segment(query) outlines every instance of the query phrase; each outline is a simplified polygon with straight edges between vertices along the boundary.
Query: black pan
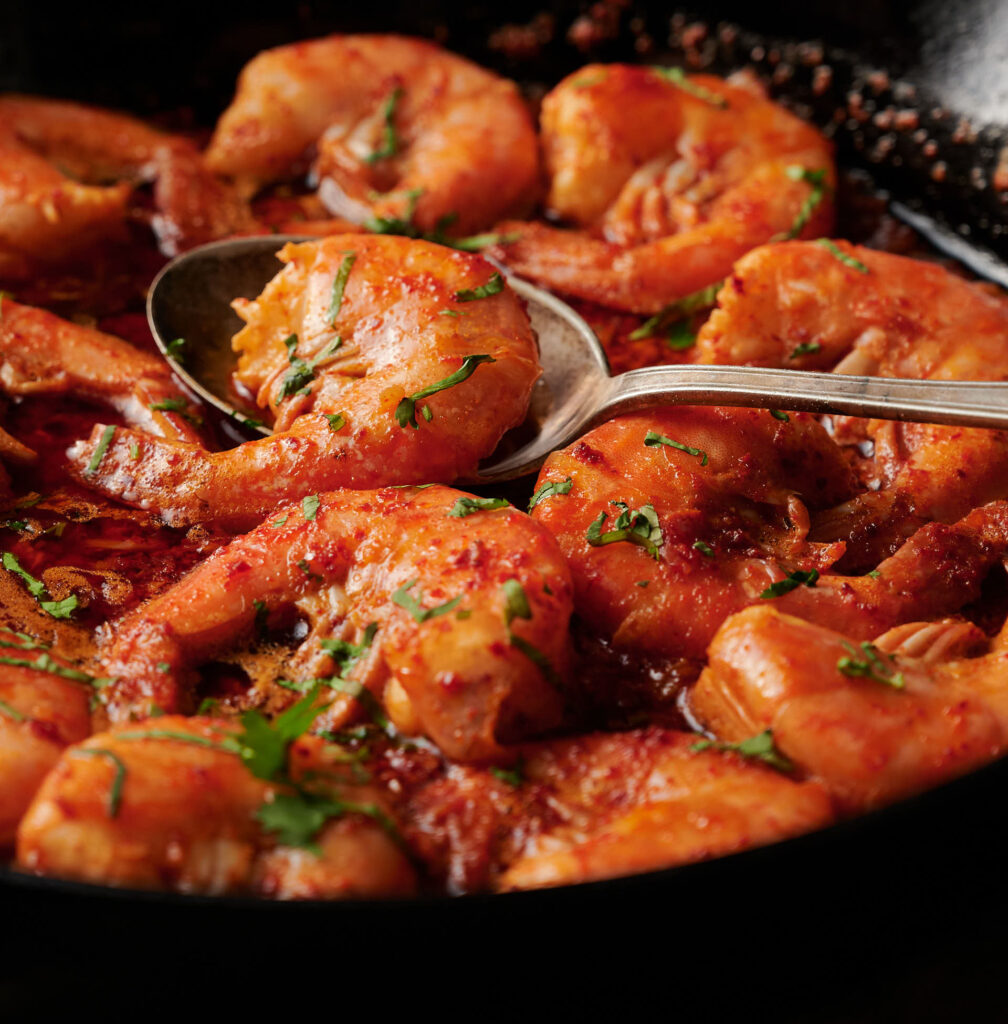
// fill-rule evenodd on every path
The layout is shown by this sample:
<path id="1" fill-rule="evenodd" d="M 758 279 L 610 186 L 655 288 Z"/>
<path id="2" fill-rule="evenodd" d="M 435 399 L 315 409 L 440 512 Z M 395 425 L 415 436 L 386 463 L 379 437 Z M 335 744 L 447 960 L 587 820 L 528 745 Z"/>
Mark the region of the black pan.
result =
<path id="1" fill-rule="evenodd" d="M 612 1007 L 623 1015 L 650 1012 L 662 1018 L 843 1021 L 1003 1019 L 1008 1011 L 986 1009 L 1000 993 L 1008 940 L 997 935 L 1008 912 L 1006 794 L 1008 762 L 1001 762 L 898 805 L 795 840 L 697 865 L 551 891 L 459 899 L 278 905 L 256 900 L 133 893 L 0 872 L 0 1021 L 45 1020 L 67 999 L 81 1012 L 99 1000 L 111 1021 L 126 1016 L 115 1006 L 193 1008 L 194 981 L 211 978 L 234 1011 L 243 1002 L 263 1012 L 269 997 L 285 993 L 290 1014 L 304 1015 L 305 1000 L 323 997 L 333 1013 L 387 1011 L 406 999 L 422 1014 L 494 1016 L 512 1006 L 535 1018 L 551 1004 L 566 1015 Z M 229 101 L 239 66 L 263 47 L 333 31 L 394 30 L 425 35 L 521 81 L 550 83 L 588 60 L 666 60 L 723 72 L 749 64 L 767 78 L 775 95 L 833 131 L 841 164 L 864 167 L 891 193 L 901 217 L 928 214 L 934 239 L 997 279 L 1008 256 L 1008 195 L 990 187 L 1008 132 L 1008 4 L 1003 0 L 830 0 L 779 0 L 771 12 L 729 1 L 692 12 L 657 3 L 386 3 L 380 8 L 304 2 L 255 15 L 249 3 L 180 3 L 165 11 L 117 1 L 57 14 L 48 4 L 8 2 L 0 29 L 0 88 L 70 97 L 149 115 L 180 111 L 207 126 Z M 493 34 L 506 23 L 533 26 L 523 33 Z"/>

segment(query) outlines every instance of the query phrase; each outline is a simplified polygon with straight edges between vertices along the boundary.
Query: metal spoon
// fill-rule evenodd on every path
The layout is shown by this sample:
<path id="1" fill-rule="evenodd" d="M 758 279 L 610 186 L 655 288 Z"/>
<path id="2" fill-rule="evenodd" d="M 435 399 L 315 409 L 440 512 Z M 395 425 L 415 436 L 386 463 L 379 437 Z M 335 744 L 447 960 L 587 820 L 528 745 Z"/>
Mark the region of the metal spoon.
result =
<path id="1" fill-rule="evenodd" d="M 479 471 L 475 483 L 495 483 L 535 472 L 549 453 L 568 444 L 591 427 L 619 413 L 662 405 L 728 405 L 1008 429 L 1008 383 L 908 380 L 750 367 L 677 365 L 650 367 L 611 377 L 603 348 L 588 324 L 560 299 L 511 275 L 507 283 L 527 302 L 530 319 L 539 337 L 543 375 L 534 392 L 529 415 L 535 436 L 506 454 L 502 445 Z M 189 251 L 168 264 L 150 286 L 147 304 L 148 319 L 158 346 L 170 358 L 169 342 L 185 338 L 185 364 L 172 363 L 176 374 L 207 402 L 249 426 L 248 418 L 227 397 L 234 360 L 230 339 L 243 325 L 229 305 L 233 297 L 256 297 L 281 266 L 274 254 L 287 242 L 307 240 L 300 236 L 269 235 L 212 243 Z M 268 427 L 254 426 L 260 433 L 269 434 Z"/>

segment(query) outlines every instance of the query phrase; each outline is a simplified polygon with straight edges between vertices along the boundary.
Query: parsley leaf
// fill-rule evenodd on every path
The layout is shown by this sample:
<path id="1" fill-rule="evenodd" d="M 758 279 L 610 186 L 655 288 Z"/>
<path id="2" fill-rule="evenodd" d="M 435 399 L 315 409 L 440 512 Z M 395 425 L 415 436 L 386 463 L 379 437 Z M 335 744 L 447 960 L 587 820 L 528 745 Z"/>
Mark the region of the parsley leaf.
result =
<path id="1" fill-rule="evenodd" d="M 321 641 L 321 647 L 331 656 L 338 666 L 339 675 L 343 676 L 370 648 L 379 625 L 375 622 L 371 622 L 365 630 L 360 643 L 356 644 L 340 639 L 325 639 Z"/>
<path id="2" fill-rule="evenodd" d="M 460 368 L 449 376 L 402 399 L 395 410 L 395 416 L 399 426 L 404 428 L 409 425 L 418 430 L 415 414 L 416 402 L 461 383 L 469 378 L 480 364 L 496 362 L 489 354 L 466 355 Z"/>
<path id="3" fill-rule="evenodd" d="M 841 263 L 863 274 L 870 273 L 869 268 L 863 263 L 845 252 L 831 240 L 827 238 L 815 239 L 815 244 L 827 250 Z"/>
<path id="4" fill-rule="evenodd" d="M 319 496 L 317 494 L 305 496 L 302 501 L 302 508 L 304 519 L 310 521 L 314 521 L 320 504 Z"/>
<path id="5" fill-rule="evenodd" d="M 330 431 L 337 432 L 345 426 L 346 422 L 345 416 L 341 413 L 335 414 L 324 414 L 328 422 Z"/>
<path id="6" fill-rule="evenodd" d="M 647 431 L 644 442 L 645 446 L 652 447 L 663 445 L 674 448 L 692 456 L 701 458 L 700 466 L 703 467 L 708 465 L 708 454 L 705 452 L 669 438 L 654 431 Z"/>
<path id="7" fill-rule="evenodd" d="M 10 552 L 4 552 L 2 556 L 2 564 L 4 568 L 22 578 L 25 583 L 30 594 L 38 601 L 41 608 L 54 618 L 59 619 L 67 619 L 71 617 L 72 613 L 78 606 L 78 599 L 76 595 L 72 595 L 60 601 L 42 599 L 48 594 L 45 584 L 28 573 L 20 564 L 16 556 Z"/>
<path id="8" fill-rule="evenodd" d="M 364 157 L 364 162 L 370 165 L 393 156 L 398 152 L 399 142 L 394 122 L 396 108 L 403 94 L 402 87 L 396 86 L 385 101 L 382 111 L 382 117 L 384 118 L 383 141 L 380 147 Z"/>
<path id="9" fill-rule="evenodd" d="M 339 269 L 333 280 L 330 305 L 327 314 L 327 323 L 332 327 L 341 307 L 348 278 L 357 257 L 355 252 L 346 252 Z"/>
<path id="10" fill-rule="evenodd" d="M 495 271 L 485 284 L 471 289 L 463 289 L 455 292 L 455 300 L 461 302 L 469 302 L 492 296 L 501 292 L 504 287 L 504 280 L 500 272 Z"/>
<path id="11" fill-rule="evenodd" d="M 679 67 L 652 66 L 651 70 L 663 79 L 711 106 L 722 109 L 726 108 L 730 105 L 726 98 L 688 79 L 684 71 Z"/>
<path id="12" fill-rule="evenodd" d="M 850 677 L 861 677 L 870 679 L 897 689 L 905 689 L 905 680 L 902 672 L 894 672 L 895 657 L 880 651 L 876 646 L 867 641 L 861 643 L 860 647 L 863 657 L 859 658 L 858 651 L 848 641 L 842 641 L 842 645 L 851 654 L 838 659 L 837 668 L 841 673 Z"/>
<path id="13" fill-rule="evenodd" d="M 690 751 L 700 751 L 710 749 L 735 752 L 747 758 L 759 760 L 782 772 L 787 773 L 793 770 L 793 763 L 781 753 L 774 744 L 772 730 L 768 729 L 763 732 L 738 743 L 731 743 L 708 740 L 701 740 L 690 747 Z"/>
<path id="14" fill-rule="evenodd" d="M 532 615 L 527 596 L 523 588 L 517 579 L 512 578 L 505 581 L 502 585 L 505 597 L 505 606 L 504 615 L 505 625 L 509 627 L 515 618 L 530 620 Z"/>
<path id="15" fill-rule="evenodd" d="M 603 533 L 602 526 L 608 514 L 604 509 L 588 528 L 586 538 L 591 546 L 601 546 L 624 541 L 643 547 L 654 560 L 659 561 L 659 549 L 663 542 L 663 538 L 656 512 L 652 504 L 647 504 L 636 510 L 631 510 L 624 502 L 610 502 L 622 510 L 616 520 L 613 530 Z"/>
<path id="16" fill-rule="evenodd" d="M 665 307 L 628 335 L 629 340 L 640 340 L 654 335 L 700 310 L 714 306 L 718 295 L 725 282 L 719 281 L 713 284 L 689 294 Z"/>
<path id="17" fill-rule="evenodd" d="M 784 579 L 770 585 L 759 595 L 761 599 L 775 598 L 786 594 L 802 585 L 811 588 L 815 587 L 820 575 L 817 569 L 806 571 L 796 571 L 791 573 Z"/>
<path id="18" fill-rule="evenodd" d="M 572 487 L 572 477 L 568 477 L 563 481 L 553 481 L 545 483 L 538 488 L 533 494 L 529 503 L 528 508 L 529 512 L 542 501 L 557 495 L 564 495 L 569 493 Z"/>
<path id="19" fill-rule="evenodd" d="M 417 584 L 418 579 L 414 578 L 392 593 L 391 601 L 408 612 L 417 623 L 423 623 L 433 618 L 446 614 L 457 606 L 462 601 L 462 596 L 460 595 L 441 605 L 430 608 L 424 608 L 420 603 L 423 595 L 422 590 L 418 590 L 416 598 L 408 592 Z"/>
<path id="20" fill-rule="evenodd" d="M 480 511 L 490 511 L 509 507 L 509 502 L 502 498 L 459 497 L 449 512 L 447 516 L 461 518 Z"/>
<path id="21" fill-rule="evenodd" d="M 818 353 L 821 349 L 821 344 L 818 342 L 806 342 L 798 345 L 792 350 L 788 357 L 790 359 L 794 359 L 805 355 Z"/>
<path id="22" fill-rule="evenodd" d="M 89 475 L 96 472 L 114 436 L 116 427 L 111 424 L 105 427 L 91 459 L 83 472 Z"/>

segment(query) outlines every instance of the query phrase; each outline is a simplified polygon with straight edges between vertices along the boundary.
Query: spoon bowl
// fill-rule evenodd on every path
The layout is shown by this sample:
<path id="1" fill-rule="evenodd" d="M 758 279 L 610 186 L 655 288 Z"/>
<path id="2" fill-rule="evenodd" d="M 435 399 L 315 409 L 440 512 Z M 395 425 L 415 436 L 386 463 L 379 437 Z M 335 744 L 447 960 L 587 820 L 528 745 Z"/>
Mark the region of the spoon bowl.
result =
<path id="1" fill-rule="evenodd" d="M 472 483 L 496 483 L 534 473 L 552 451 L 565 446 L 589 428 L 617 414 L 662 405 L 723 405 L 1008 429 L 1008 383 L 910 380 L 738 366 L 680 365 L 647 367 L 611 377 L 603 348 L 589 325 L 566 302 L 510 274 L 507 284 L 523 298 L 539 342 L 543 376 L 535 386 L 525 433 L 533 436 L 517 448 L 504 442 L 479 470 Z M 147 300 L 148 320 L 156 342 L 181 380 L 199 396 L 230 417 L 266 436 L 271 431 L 257 420 L 250 404 L 246 412 L 230 381 L 236 360 L 230 341 L 243 324 L 229 304 L 236 297 L 255 298 L 282 266 L 275 254 L 287 243 L 311 240 L 299 235 L 269 235 L 214 242 L 191 250 L 168 263 L 152 283 Z M 177 338 L 186 339 L 184 363 L 178 361 L 168 346 Z"/>

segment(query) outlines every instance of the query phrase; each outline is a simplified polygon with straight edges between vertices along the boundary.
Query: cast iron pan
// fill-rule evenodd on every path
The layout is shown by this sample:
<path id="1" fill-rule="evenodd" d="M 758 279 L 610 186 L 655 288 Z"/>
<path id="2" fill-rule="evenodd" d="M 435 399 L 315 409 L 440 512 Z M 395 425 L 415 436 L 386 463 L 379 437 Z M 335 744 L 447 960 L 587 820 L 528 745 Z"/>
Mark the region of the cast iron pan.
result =
<path id="1" fill-rule="evenodd" d="M 0 1020 L 44 1020 L 66 1003 L 80 1009 L 100 998 L 111 1020 L 121 1019 L 114 1006 L 191 1010 L 195 982 L 208 980 L 233 1010 L 283 996 L 293 1014 L 321 998 L 338 1014 L 361 1004 L 382 1015 L 408 999 L 417 1013 L 449 1015 L 601 1011 L 721 1020 L 921 1021 L 980 1015 L 999 991 L 1008 940 L 991 937 L 1008 913 L 1007 760 L 894 806 L 797 839 L 702 864 L 543 892 L 433 900 L 278 904 L 257 900 L 125 892 L 0 871 Z M 335 31 L 399 31 L 424 35 L 518 80 L 550 84 L 589 60 L 665 61 L 721 72 L 751 65 L 768 81 L 773 94 L 831 132 L 842 164 L 868 169 L 905 219 L 926 213 L 933 242 L 966 258 L 978 271 L 1008 284 L 1008 189 L 997 191 L 1008 135 L 1008 4 L 1001 0 L 778 2 L 772 12 L 729 1 L 698 12 L 656 3 L 426 3 L 386 2 L 380 10 L 308 2 L 256 15 L 248 3 L 176 4 L 169 11 L 116 2 L 56 15 L 48 6 L 19 0 L 6 6 L 0 40 L 0 89 L 64 96 L 149 115 L 186 109 L 197 124 L 209 125 L 229 101 L 240 65 L 264 47 Z"/>

